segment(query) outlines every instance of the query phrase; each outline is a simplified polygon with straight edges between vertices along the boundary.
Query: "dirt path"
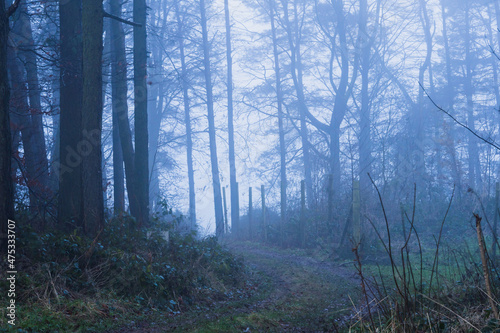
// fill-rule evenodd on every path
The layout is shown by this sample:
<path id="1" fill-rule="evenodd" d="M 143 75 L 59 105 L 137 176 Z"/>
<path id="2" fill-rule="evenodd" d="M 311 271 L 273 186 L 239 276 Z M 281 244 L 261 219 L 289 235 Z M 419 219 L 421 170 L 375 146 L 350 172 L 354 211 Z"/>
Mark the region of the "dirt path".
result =
<path id="1" fill-rule="evenodd" d="M 359 304 L 359 282 L 351 265 L 343 265 L 319 260 L 298 252 L 267 247 L 258 247 L 254 243 L 226 244 L 232 252 L 242 257 L 250 271 L 250 284 L 253 290 L 249 293 L 242 295 L 233 295 L 230 300 L 223 300 L 215 303 L 209 310 L 191 311 L 173 318 L 168 318 L 154 325 L 145 325 L 140 329 L 136 324 L 133 330 L 123 330 L 122 332 L 264 332 L 335 332 L 349 319 L 353 309 L 353 304 Z"/>
<path id="2" fill-rule="evenodd" d="M 334 332 L 349 318 L 353 308 L 352 303 L 358 304 L 359 295 L 359 282 L 352 265 L 342 265 L 328 261 L 323 261 L 306 255 L 268 247 L 257 247 L 249 242 L 241 244 L 229 244 L 230 248 L 234 253 L 243 257 L 246 263 L 250 268 L 267 276 L 272 282 L 273 290 L 266 305 L 258 311 L 262 313 L 274 314 L 279 318 L 278 325 L 267 327 L 255 327 L 263 331 L 290 332 Z"/>

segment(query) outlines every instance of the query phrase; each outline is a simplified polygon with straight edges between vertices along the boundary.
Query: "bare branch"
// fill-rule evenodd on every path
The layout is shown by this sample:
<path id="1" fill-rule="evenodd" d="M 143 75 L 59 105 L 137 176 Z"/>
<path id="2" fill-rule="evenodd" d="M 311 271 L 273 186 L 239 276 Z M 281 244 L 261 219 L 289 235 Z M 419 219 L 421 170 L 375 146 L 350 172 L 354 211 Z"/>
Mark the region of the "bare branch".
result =
<path id="1" fill-rule="evenodd" d="M 499 146 L 493 141 L 484 138 L 471 129 L 466 125 L 457 120 L 456 118 L 447 111 L 445 110 L 436 103 L 427 92 L 421 83 L 419 82 L 420 87 L 422 88 L 424 92 L 435 107 L 447 115 L 456 123 L 470 132 L 475 136 L 486 143 L 494 147 L 495 149 L 500 150 L 500 146 Z"/>
<path id="2" fill-rule="evenodd" d="M 124 19 L 106 12 L 107 11 L 103 11 L 103 17 L 107 17 L 118 21 L 125 24 L 137 27 L 142 27 L 142 24 L 130 21 Z"/>

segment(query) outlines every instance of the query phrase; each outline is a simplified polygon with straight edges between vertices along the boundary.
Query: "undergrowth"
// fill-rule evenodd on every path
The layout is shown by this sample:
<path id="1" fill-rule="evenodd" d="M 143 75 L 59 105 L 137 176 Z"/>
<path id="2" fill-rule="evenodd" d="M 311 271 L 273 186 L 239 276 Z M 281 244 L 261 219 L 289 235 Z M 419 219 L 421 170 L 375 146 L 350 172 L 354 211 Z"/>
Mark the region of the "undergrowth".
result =
<path id="1" fill-rule="evenodd" d="M 375 185 L 384 215 L 385 235 L 370 221 L 389 260 L 388 265 L 363 265 L 362 260 L 358 254 L 358 244 L 354 244 L 353 252 L 364 296 L 364 304 L 352 317 L 348 332 L 500 332 L 500 324 L 498 312 L 498 291 L 500 279 L 496 265 L 496 259 L 489 256 L 481 224 L 482 218 L 477 214 L 472 214 L 476 221 L 474 232 L 478 234 L 474 243 L 474 234 L 462 235 L 462 242 L 457 242 L 457 237 L 449 244 L 442 245 L 442 232 L 453 198 L 453 194 L 443 219 L 439 233 L 433 236 L 434 249 L 422 244 L 415 219 L 415 195 L 412 211 L 403 212 L 403 224 L 409 224 L 409 229 L 404 235 L 403 242 L 395 242 L 391 234 L 390 225 L 380 193 Z"/>
<path id="2" fill-rule="evenodd" d="M 156 217 L 148 228 L 141 229 L 133 228 L 134 220 L 127 215 L 110 219 L 97 237 L 93 239 L 75 233 L 65 234 L 56 229 L 42 233 L 37 233 L 24 223 L 17 223 L 16 266 L 17 270 L 16 293 L 17 315 L 15 328 L 30 332 L 81 331 L 102 331 L 121 324 L 125 321 L 159 310 L 173 314 L 182 312 L 194 306 L 201 307 L 215 299 L 222 299 L 228 290 L 241 284 L 244 265 L 218 244 L 215 237 L 197 238 L 195 232 L 178 232 L 176 226 L 182 220 L 173 218 L 169 224 Z M 0 272 L 0 298 L 4 305 L 8 287 L 6 276 L 6 260 L 2 260 Z M 0 331 L 7 331 L 5 307 L 1 308 Z"/>

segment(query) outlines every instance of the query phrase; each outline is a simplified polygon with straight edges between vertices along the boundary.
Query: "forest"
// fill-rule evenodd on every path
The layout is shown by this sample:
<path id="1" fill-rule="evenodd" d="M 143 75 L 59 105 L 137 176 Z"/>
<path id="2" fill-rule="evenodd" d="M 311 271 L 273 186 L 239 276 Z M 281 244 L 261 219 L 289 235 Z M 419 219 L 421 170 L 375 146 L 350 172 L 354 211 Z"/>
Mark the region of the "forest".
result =
<path id="1" fill-rule="evenodd" d="M 0 332 L 500 332 L 500 246 L 498 240 L 500 188 L 500 0 L 4 0 L 0 6 Z"/>

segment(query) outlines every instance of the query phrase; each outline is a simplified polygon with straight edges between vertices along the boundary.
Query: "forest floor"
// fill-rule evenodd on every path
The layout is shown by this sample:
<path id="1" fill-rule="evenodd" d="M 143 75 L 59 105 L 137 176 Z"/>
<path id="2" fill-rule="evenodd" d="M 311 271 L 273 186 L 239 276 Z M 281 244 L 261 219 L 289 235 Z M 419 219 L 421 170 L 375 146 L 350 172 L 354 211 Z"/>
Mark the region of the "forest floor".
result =
<path id="1" fill-rule="evenodd" d="M 228 291 L 225 296 L 219 300 L 212 300 L 210 304 L 174 314 L 157 314 L 130 324 L 112 332 L 288 332 L 335 332 L 346 329 L 346 324 L 356 320 L 354 306 L 358 306 L 360 297 L 360 283 L 353 266 L 352 262 L 334 262 L 320 258 L 305 250 L 287 250 L 264 246 L 248 242 L 238 243 L 233 242 L 226 244 L 235 255 L 242 257 L 248 270 L 248 277 L 244 287 L 233 291 Z"/>

